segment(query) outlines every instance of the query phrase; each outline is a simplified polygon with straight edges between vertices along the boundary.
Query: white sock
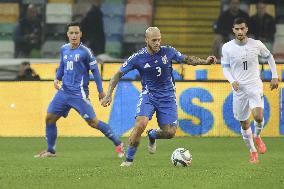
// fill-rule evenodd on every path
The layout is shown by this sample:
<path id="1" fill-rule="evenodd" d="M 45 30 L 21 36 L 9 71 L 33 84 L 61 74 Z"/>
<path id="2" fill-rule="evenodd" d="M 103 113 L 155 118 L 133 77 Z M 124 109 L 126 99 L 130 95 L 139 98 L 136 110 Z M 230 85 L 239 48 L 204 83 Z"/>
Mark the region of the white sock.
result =
<path id="1" fill-rule="evenodd" d="M 245 142 L 247 146 L 251 153 L 252 152 L 257 152 L 257 151 L 254 145 L 253 136 L 251 128 L 250 127 L 246 130 L 243 130 L 243 128 L 241 128 L 241 132 L 243 137 L 243 139 Z"/>
<path id="2" fill-rule="evenodd" d="M 261 123 L 259 123 L 255 121 L 254 120 L 254 125 L 255 129 L 254 127 L 254 133 L 255 137 L 260 135 L 261 131 L 263 130 L 264 124 L 264 118 Z"/>

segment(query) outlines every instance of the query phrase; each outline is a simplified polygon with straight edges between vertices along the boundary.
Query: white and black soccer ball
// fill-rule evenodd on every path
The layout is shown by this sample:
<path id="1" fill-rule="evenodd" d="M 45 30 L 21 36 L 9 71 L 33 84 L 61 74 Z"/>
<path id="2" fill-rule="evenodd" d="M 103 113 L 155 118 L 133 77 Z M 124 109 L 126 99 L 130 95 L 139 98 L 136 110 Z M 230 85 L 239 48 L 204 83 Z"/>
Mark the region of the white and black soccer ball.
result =
<path id="1" fill-rule="evenodd" d="M 171 162 L 172 162 L 174 166 L 182 167 L 186 167 L 191 165 L 192 160 L 192 156 L 189 150 L 188 150 L 184 148 L 178 148 L 174 150 L 171 157 Z"/>

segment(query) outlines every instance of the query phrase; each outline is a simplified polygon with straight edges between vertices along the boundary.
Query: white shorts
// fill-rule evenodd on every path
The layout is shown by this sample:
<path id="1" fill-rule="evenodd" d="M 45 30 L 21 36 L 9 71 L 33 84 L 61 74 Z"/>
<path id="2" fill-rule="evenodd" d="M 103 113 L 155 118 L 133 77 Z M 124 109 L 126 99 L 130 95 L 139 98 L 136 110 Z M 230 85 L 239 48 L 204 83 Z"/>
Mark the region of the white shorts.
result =
<path id="1" fill-rule="evenodd" d="M 233 111 L 235 119 L 239 121 L 244 121 L 248 119 L 250 117 L 251 109 L 258 107 L 264 108 L 263 86 L 262 82 L 252 84 L 248 85 L 240 85 L 240 87 L 238 91 L 233 91 Z"/>

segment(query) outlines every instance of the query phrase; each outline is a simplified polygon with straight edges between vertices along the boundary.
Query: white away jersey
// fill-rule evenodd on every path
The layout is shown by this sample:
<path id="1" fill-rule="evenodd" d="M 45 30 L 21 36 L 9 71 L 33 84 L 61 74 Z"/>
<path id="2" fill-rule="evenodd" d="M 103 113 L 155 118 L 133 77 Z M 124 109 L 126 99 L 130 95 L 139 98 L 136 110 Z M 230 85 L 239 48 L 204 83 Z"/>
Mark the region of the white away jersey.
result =
<path id="1" fill-rule="evenodd" d="M 259 65 L 258 55 L 266 59 L 271 56 L 270 52 L 261 41 L 252 39 L 253 38 L 248 38 L 247 43 L 243 45 L 237 44 L 235 39 L 228 42 L 223 45 L 222 50 L 222 54 L 221 61 L 222 67 L 230 67 L 233 78 L 241 84 L 248 84 L 253 83 L 260 80 L 260 76 Z"/>

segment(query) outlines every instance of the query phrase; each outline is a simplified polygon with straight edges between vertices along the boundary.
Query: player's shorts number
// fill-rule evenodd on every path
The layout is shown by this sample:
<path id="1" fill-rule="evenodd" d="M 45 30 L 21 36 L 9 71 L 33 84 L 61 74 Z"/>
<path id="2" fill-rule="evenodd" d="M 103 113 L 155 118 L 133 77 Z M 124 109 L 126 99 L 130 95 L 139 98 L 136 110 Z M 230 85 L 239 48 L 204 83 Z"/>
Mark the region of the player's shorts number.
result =
<path id="1" fill-rule="evenodd" d="M 157 77 L 161 76 L 162 72 L 161 74 L 162 70 L 161 72 L 161 67 L 156 67 L 156 69 L 158 72 Z"/>

